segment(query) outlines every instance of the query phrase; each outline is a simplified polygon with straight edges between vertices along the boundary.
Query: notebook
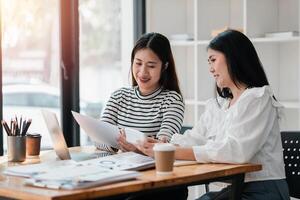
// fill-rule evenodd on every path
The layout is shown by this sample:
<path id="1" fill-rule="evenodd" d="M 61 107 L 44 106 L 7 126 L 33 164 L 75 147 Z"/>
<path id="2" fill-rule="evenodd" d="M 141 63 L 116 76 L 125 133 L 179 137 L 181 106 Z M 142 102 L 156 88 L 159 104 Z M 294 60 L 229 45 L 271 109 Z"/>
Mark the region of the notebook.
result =
<path id="1" fill-rule="evenodd" d="M 41 110 L 42 114 L 47 126 L 53 145 L 55 152 L 59 159 L 63 160 L 67 160 L 71 159 L 76 161 L 80 161 L 92 159 L 105 156 L 103 153 L 94 153 L 74 152 L 70 152 L 66 144 L 66 142 L 62 131 L 60 127 L 55 113 L 52 112 L 47 110 Z"/>

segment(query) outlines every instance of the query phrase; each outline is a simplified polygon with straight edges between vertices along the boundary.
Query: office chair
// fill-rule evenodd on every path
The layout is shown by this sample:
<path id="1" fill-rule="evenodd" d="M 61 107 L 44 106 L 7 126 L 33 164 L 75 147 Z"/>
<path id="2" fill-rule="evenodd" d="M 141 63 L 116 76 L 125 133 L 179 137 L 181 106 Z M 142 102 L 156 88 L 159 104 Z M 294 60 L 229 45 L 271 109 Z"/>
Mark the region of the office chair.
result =
<path id="1" fill-rule="evenodd" d="M 191 127 L 193 126 L 189 126 L 185 125 L 187 126 L 182 126 L 181 131 L 180 129 L 180 134 L 184 134 L 185 131 L 193 128 Z"/>
<path id="2" fill-rule="evenodd" d="M 299 188 L 300 182 L 300 131 L 282 131 L 281 134 L 283 149 L 283 153 L 285 166 L 286 178 L 288 184 L 290 196 L 296 198 L 300 198 L 300 192 Z"/>
<path id="3" fill-rule="evenodd" d="M 180 133 L 183 134 L 184 134 L 185 131 L 194 128 L 191 126 L 182 126 Z M 205 191 L 208 192 L 209 192 L 209 184 L 205 184 Z"/>

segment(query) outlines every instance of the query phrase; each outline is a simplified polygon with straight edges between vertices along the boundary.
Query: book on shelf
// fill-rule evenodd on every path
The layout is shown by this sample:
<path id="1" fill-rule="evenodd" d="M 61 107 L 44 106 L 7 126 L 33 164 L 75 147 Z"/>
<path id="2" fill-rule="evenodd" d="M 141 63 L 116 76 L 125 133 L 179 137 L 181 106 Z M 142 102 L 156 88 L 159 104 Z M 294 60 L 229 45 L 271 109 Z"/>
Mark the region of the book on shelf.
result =
<path id="1" fill-rule="evenodd" d="M 294 37 L 299 36 L 299 32 L 297 31 L 285 31 L 281 32 L 275 32 L 265 33 L 265 37 L 272 38 L 276 38 L 274 37 L 279 38 Z"/>

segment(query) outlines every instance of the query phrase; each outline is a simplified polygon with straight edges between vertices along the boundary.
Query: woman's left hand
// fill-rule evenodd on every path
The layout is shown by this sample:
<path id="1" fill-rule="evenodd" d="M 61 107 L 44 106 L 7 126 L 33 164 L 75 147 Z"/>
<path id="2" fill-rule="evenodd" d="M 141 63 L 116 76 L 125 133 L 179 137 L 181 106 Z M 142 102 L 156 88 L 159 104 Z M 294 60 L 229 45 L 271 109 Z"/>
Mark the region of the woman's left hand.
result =
<path id="1" fill-rule="evenodd" d="M 120 132 L 120 134 L 118 138 L 117 139 L 118 144 L 120 149 L 124 152 L 130 151 L 137 152 L 138 152 L 138 149 L 132 144 L 127 142 L 126 139 L 126 135 L 124 129 L 121 129 Z"/>
<path id="2" fill-rule="evenodd" d="M 136 144 L 137 149 L 143 153 L 144 154 L 149 156 L 154 157 L 153 146 L 157 143 L 161 143 L 162 141 L 154 139 L 150 137 L 148 137 L 143 141 L 139 141 L 137 145 Z"/>

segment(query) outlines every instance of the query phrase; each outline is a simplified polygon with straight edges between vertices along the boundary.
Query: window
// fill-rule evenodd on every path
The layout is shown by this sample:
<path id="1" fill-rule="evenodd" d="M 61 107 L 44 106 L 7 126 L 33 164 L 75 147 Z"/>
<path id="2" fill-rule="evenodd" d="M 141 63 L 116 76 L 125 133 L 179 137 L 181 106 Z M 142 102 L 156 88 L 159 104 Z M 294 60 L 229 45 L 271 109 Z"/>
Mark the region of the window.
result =
<path id="1" fill-rule="evenodd" d="M 28 104 L 28 95 L 24 93 L 19 93 L 21 94 L 8 94 L 4 96 L 3 101 L 3 105 L 6 106 L 27 106 Z"/>
<path id="2" fill-rule="evenodd" d="M 59 107 L 59 101 L 58 96 L 51 95 L 44 93 L 28 93 L 29 104 L 34 107 L 43 107 L 54 108 L 58 109 Z"/>
<path id="3" fill-rule="evenodd" d="M 13 0 L 2 0 L 2 44 L 3 94 L 3 118 L 8 121 L 16 115 L 28 118 L 32 118 L 32 124 L 29 129 L 29 132 L 37 132 L 42 134 L 42 148 L 51 146 L 51 142 L 49 136 L 46 126 L 40 112 L 40 108 L 48 108 L 57 113 L 60 118 L 59 101 L 59 83 L 60 79 L 59 56 L 59 0 L 29 0 L 25 1 Z M 6 149 L 6 137 L 3 138 L 4 150 Z M 52 90 L 57 90 L 56 94 L 52 94 Z"/>
<path id="4" fill-rule="evenodd" d="M 60 85 L 64 86 L 66 82 L 61 82 L 62 76 L 60 66 L 61 54 L 60 33 L 64 33 L 60 26 L 60 7 L 62 2 L 58 0 L 29 0 L 25 1 L 13 0 L 3 0 L 1 5 L 2 25 L 2 44 L 3 108 L 3 119 L 9 120 L 16 115 L 32 119 L 32 123 L 28 131 L 42 133 L 42 148 L 53 147 L 45 124 L 40 111 L 43 107 L 56 113 L 60 122 L 62 105 L 60 100 L 62 94 L 67 95 L 60 91 Z M 130 66 L 130 55 L 133 44 L 133 0 L 122 1 L 116 0 L 78 0 L 79 4 L 80 40 L 80 109 L 82 113 L 98 119 L 106 101 L 112 92 L 118 88 L 128 84 L 128 73 Z M 80 144 L 87 144 L 88 140 L 84 133 Z M 6 148 L 6 137 L 3 137 L 4 151 Z M 62 50 L 67 50 L 65 55 L 72 54 L 68 48 Z M 67 103 L 65 108 L 73 107 Z M 76 24 L 71 29 L 77 29 Z M 77 98 L 72 96 L 73 100 Z"/>
<path id="5" fill-rule="evenodd" d="M 79 11 L 80 19 L 80 97 L 95 104 L 91 105 L 89 110 L 94 112 L 85 113 L 95 118 L 99 118 L 100 117 L 103 106 L 97 108 L 97 105 L 104 105 L 112 92 L 117 89 L 128 84 L 128 74 L 130 67 L 130 54 L 133 43 L 132 10 L 132 1 L 127 1 L 125 2 L 117 0 L 81 0 L 79 3 L 80 7 Z M 81 134 L 81 144 L 85 144 L 89 141 L 86 138 L 86 134 Z M 81 106 L 81 113 L 83 110 Z"/>

